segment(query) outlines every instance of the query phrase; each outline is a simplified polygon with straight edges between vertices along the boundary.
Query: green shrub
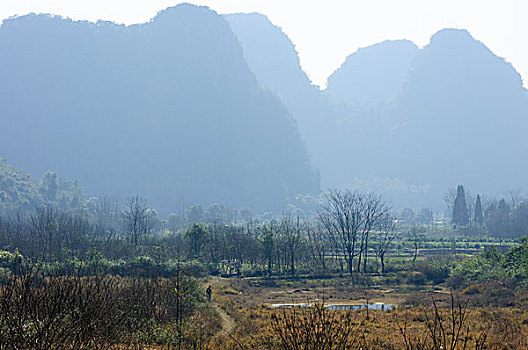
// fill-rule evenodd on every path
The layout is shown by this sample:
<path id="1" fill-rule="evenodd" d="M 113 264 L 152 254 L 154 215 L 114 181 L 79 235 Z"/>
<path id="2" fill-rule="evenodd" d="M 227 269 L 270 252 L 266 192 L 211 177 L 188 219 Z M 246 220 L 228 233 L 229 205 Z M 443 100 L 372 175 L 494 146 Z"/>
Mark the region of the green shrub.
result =
<path id="1" fill-rule="evenodd" d="M 440 258 L 442 259 L 435 258 L 437 259 L 429 259 L 422 261 L 417 264 L 417 270 L 423 273 L 427 280 L 431 281 L 436 284 L 443 283 L 449 276 L 451 272 L 452 268 L 452 260 L 448 258 Z"/>
<path id="2" fill-rule="evenodd" d="M 427 280 L 425 274 L 419 271 L 414 271 L 409 273 L 407 280 L 408 283 L 416 285 L 425 285 Z"/>

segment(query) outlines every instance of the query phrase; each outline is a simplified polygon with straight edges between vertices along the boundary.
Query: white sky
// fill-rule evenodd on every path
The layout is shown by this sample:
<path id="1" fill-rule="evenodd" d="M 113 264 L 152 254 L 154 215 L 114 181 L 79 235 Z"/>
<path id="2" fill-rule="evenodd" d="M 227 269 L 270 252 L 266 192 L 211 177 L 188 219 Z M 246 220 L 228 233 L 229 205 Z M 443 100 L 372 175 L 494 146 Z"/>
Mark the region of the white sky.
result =
<path id="1" fill-rule="evenodd" d="M 521 74 L 526 86 L 528 85 L 528 0 L 317 0 L 190 0 L 185 2 L 206 5 L 219 13 L 258 12 L 267 15 L 274 24 L 281 26 L 296 46 L 300 55 L 301 65 L 315 84 L 325 86 L 327 77 L 345 60 L 346 56 L 358 49 L 388 39 L 409 39 L 421 46 L 427 44 L 431 35 L 442 28 L 451 27 L 468 29 L 475 38 L 483 42 L 495 53 L 511 62 Z M 74 19 L 84 19 L 94 21 L 100 19 L 129 24 L 149 21 L 159 10 L 184 2 L 174 0 L 0 0 L 0 19 L 32 12 L 57 14 Z"/>

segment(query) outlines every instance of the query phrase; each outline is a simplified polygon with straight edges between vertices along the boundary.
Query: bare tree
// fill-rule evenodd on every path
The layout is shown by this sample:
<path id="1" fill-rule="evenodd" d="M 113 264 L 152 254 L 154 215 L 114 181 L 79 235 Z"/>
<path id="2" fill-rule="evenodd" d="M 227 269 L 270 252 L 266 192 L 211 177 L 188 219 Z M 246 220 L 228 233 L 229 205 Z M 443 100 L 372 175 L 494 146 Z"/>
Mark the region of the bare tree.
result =
<path id="1" fill-rule="evenodd" d="M 137 245 L 141 236 L 146 229 L 147 207 L 146 200 L 138 196 L 133 196 L 127 200 L 126 204 L 126 208 L 124 213 L 124 217 L 126 225 L 131 242 Z"/>
<path id="2" fill-rule="evenodd" d="M 264 257 L 266 261 L 267 265 L 267 272 L 270 277 L 272 273 L 272 268 L 273 262 L 275 242 L 274 226 L 270 224 L 271 225 L 264 225 L 260 227 L 258 236 L 259 238 L 259 242 L 263 249 Z"/>
<path id="3" fill-rule="evenodd" d="M 335 190 L 326 194 L 327 203 L 323 206 L 319 216 L 320 221 L 341 251 L 345 260 L 349 274 L 353 275 L 353 260 L 356 249 L 357 237 L 357 232 L 359 228 L 359 214 L 356 207 L 357 198 L 357 194 L 349 191 L 345 192 Z"/>
<path id="4" fill-rule="evenodd" d="M 369 235 L 373 228 L 378 225 L 383 216 L 388 213 L 389 207 L 382 199 L 380 195 L 373 193 L 364 194 L 364 205 L 362 225 L 360 228 L 361 238 L 360 250 L 358 258 L 358 271 L 360 271 L 362 257 L 363 259 L 363 272 L 367 271 L 368 250 L 369 242 Z"/>
<path id="5" fill-rule="evenodd" d="M 279 236 L 281 241 L 284 246 L 287 257 L 288 262 L 290 266 L 290 272 L 293 276 L 295 273 L 295 265 L 297 254 L 303 238 L 303 224 L 298 216 L 295 220 L 289 215 L 284 215 L 280 221 L 279 226 Z"/>
<path id="6" fill-rule="evenodd" d="M 510 203 L 511 208 L 515 208 L 518 204 L 522 202 L 523 200 L 522 190 L 519 188 L 517 189 L 511 190 L 506 192 L 506 195 Z"/>
<path id="7" fill-rule="evenodd" d="M 475 211 L 476 197 L 473 193 L 468 190 L 465 190 L 465 194 L 468 212 L 470 225 L 474 224 L 474 217 Z"/>
<path id="8" fill-rule="evenodd" d="M 380 260 L 381 268 L 381 273 L 384 274 L 385 272 L 385 255 L 393 241 L 396 237 L 395 222 L 392 216 L 388 214 L 381 218 L 379 224 L 378 229 L 375 236 L 376 245 L 375 247 L 377 256 Z"/>
<path id="9" fill-rule="evenodd" d="M 412 243 L 413 247 L 413 255 L 412 264 L 414 268 L 415 264 L 417 258 L 418 250 L 420 243 L 424 240 L 424 236 L 423 235 L 424 231 L 423 227 L 417 225 L 413 225 L 409 228 L 408 237 L 409 241 Z"/>
<path id="10" fill-rule="evenodd" d="M 320 221 L 332 238 L 338 245 L 347 264 L 347 269 L 350 275 L 353 275 L 354 258 L 358 256 L 357 270 L 361 272 L 361 259 L 363 256 L 363 271 L 366 271 L 366 266 L 369 235 L 378 222 L 389 209 L 388 205 L 382 200 L 381 196 L 374 193 L 364 193 L 356 191 L 344 190 L 345 191 L 333 190 L 326 194 L 326 203 L 322 208 L 318 216 Z"/>
<path id="11" fill-rule="evenodd" d="M 324 227 L 318 222 L 314 223 L 308 223 L 306 226 L 306 230 L 309 247 L 312 258 L 321 266 L 323 273 L 327 273 L 326 256 L 327 251 L 330 244 L 329 240 L 325 234 Z"/>
<path id="12" fill-rule="evenodd" d="M 452 215 L 453 211 L 454 204 L 457 192 L 455 188 L 448 188 L 448 189 L 445 194 L 444 193 L 443 199 L 446 205 L 446 210 L 444 215 L 445 217 L 450 219 Z"/>

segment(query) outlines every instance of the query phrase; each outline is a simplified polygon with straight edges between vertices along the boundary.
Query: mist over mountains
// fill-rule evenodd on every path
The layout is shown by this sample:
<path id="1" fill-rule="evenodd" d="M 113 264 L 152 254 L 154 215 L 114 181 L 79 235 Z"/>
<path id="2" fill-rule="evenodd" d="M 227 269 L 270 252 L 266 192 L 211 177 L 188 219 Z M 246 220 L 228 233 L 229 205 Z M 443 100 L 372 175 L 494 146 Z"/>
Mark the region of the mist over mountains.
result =
<path id="1" fill-rule="evenodd" d="M 496 191 L 524 187 L 528 167 L 524 161 L 528 155 L 528 146 L 524 141 L 528 128 L 528 93 L 522 86 L 521 78 L 511 65 L 495 55 L 483 44 L 477 41 L 465 30 L 446 29 L 439 32 L 432 37 L 429 45 L 423 49 L 414 61 L 403 89 L 403 94 L 397 99 L 390 113 L 395 147 L 406 156 L 401 167 L 396 170 L 395 174 L 409 176 L 401 169 L 419 163 L 421 170 L 409 175 L 416 181 L 419 177 L 433 183 L 445 184 L 450 178 L 460 183 L 470 183 L 476 187 Z"/>
<path id="2" fill-rule="evenodd" d="M 124 197 L 134 194 L 145 196 L 153 205 L 166 208 L 183 199 L 190 203 L 206 203 L 216 202 L 265 209 L 282 206 L 286 198 L 302 193 L 317 193 L 319 189 L 318 177 L 313 170 L 294 121 L 278 98 L 260 88 L 245 61 L 238 41 L 223 18 L 207 8 L 188 5 L 181 5 L 162 12 L 148 23 L 128 27 L 105 22 L 77 22 L 47 15 L 32 15 L 6 20 L 0 28 L 0 154 L 16 166 L 35 174 L 51 169 L 69 178 L 79 180 L 89 193 Z"/>
<path id="3" fill-rule="evenodd" d="M 325 92 L 331 96 L 350 105 L 359 104 L 374 104 L 390 100 L 400 93 L 404 84 L 410 67 L 419 50 L 415 44 L 407 40 L 396 40 L 394 41 L 387 41 L 363 48 L 348 56 L 344 63 L 328 78 L 328 83 Z"/>
<path id="4" fill-rule="evenodd" d="M 342 150 L 347 147 L 345 130 L 347 121 L 343 116 L 347 114 L 345 103 L 333 101 L 317 87 L 312 84 L 305 72 L 301 68 L 298 55 L 294 45 L 281 28 L 272 24 L 267 17 L 258 13 L 224 15 L 240 41 L 244 52 L 244 56 L 249 66 L 254 73 L 258 82 L 262 87 L 271 91 L 283 102 L 297 122 L 301 134 L 310 155 L 317 168 L 325 172 L 321 180 L 324 186 L 338 182 L 339 176 L 344 170 L 341 161 L 343 153 L 335 150 Z"/>
<path id="5" fill-rule="evenodd" d="M 329 78 L 326 90 L 313 86 L 301 66 L 294 45 L 284 32 L 261 14 L 238 14 L 221 16 L 204 7 L 183 4 L 163 11 L 148 23 L 128 26 L 105 22 L 77 22 L 47 15 L 31 15 L 5 20 L 0 28 L 0 157 L 37 177 L 50 169 L 67 178 L 78 180 L 89 194 L 124 197 L 138 193 L 154 205 L 167 211 L 182 199 L 189 203 L 219 203 L 278 211 L 297 194 L 316 194 L 330 187 L 349 187 L 382 192 L 397 205 L 442 207 L 442 196 L 446 189 L 460 183 L 475 191 L 493 193 L 524 187 L 528 172 L 528 145 L 523 141 L 528 129 L 528 95 L 516 70 L 464 30 L 446 29 L 435 34 L 423 49 L 406 40 L 387 41 L 353 52 Z"/>
<path id="6" fill-rule="evenodd" d="M 376 137 L 375 142 L 370 142 L 371 158 L 363 159 L 364 169 L 369 169 L 368 176 L 374 172 L 412 184 L 427 186 L 429 194 L 439 199 L 443 191 L 454 183 L 463 183 L 477 191 L 499 193 L 525 186 L 528 167 L 524 161 L 528 155 L 528 147 L 523 140 L 528 128 L 528 93 L 522 86 L 521 77 L 510 64 L 492 53 L 485 45 L 477 41 L 466 30 L 446 29 L 435 34 L 428 45 L 419 51 L 411 64 L 400 93 L 384 106 L 375 119 L 367 116 L 358 124 L 364 127 L 359 139 L 366 143 L 371 138 Z"/>
<path id="7" fill-rule="evenodd" d="M 311 108 L 314 115 L 310 119 L 325 119 L 331 115 L 339 131 L 332 130 L 323 138 L 333 145 L 328 153 L 339 154 L 329 163 L 316 163 L 320 168 L 323 187 L 347 186 L 384 192 L 399 205 L 420 205 L 441 208 L 442 194 L 454 184 L 463 183 L 476 190 L 497 193 L 524 186 L 528 170 L 526 163 L 528 146 L 523 140 L 528 124 L 528 93 L 522 86 L 521 77 L 508 62 L 492 53 L 485 45 L 474 39 L 466 30 L 446 29 L 435 34 L 428 45 L 421 49 L 408 40 L 387 41 L 361 49 L 347 57 L 346 61 L 329 78 L 327 88 L 321 92 L 330 107 L 324 113 Z M 298 61 L 295 49 L 278 43 L 288 40 L 286 36 L 280 37 L 278 29 L 268 22 L 267 36 L 263 34 L 263 19 L 255 15 L 234 15 L 253 21 L 253 25 L 236 23 L 229 16 L 230 23 L 243 45 L 248 62 L 258 79 L 289 104 L 281 83 L 287 74 L 274 75 L 266 71 L 265 56 L 276 66 L 287 67 Z M 290 108 L 301 126 L 308 113 Z M 297 99 L 296 104 L 311 106 L 314 101 Z M 283 59 L 284 65 L 273 61 Z M 307 144 L 312 144 L 306 132 Z M 307 83 L 300 90 L 309 88 Z"/>

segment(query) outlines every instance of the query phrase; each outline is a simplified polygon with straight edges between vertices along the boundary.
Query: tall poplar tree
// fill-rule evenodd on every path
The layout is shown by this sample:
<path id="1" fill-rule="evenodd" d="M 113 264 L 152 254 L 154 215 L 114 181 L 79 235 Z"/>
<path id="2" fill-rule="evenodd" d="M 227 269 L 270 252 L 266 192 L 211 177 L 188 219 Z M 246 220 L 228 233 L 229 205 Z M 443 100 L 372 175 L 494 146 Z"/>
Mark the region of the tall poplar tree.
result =
<path id="1" fill-rule="evenodd" d="M 469 212 L 466 201 L 464 189 L 462 185 L 458 185 L 457 189 L 457 193 L 454 204 L 453 208 L 452 221 L 453 225 L 458 226 L 465 226 L 469 224 Z"/>
<path id="2" fill-rule="evenodd" d="M 474 220 L 474 221 L 476 225 L 481 226 L 483 225 L 484 221 L 483 212 L 480 195 L 478 193 L 477 196 L 475 205 Z"/>

